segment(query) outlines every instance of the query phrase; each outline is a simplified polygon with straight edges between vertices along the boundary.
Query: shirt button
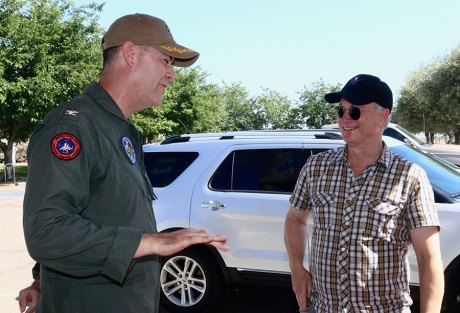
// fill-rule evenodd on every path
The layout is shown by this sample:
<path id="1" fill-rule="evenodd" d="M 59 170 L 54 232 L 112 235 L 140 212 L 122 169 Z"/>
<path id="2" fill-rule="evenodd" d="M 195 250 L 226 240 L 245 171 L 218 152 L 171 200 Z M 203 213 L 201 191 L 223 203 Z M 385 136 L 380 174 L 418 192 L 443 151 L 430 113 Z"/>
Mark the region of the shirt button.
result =
<path id="1" fill-rule="evenodd" d="M 350 223 L 349 222 L 345 222 L 345 225 L 348 226 L 349 226 Z"/>
<path id="2" fill-rule="evenodd" d="M 341 251 L 344 252 L 346 251 L 346 248 L 341 248 Z"/>

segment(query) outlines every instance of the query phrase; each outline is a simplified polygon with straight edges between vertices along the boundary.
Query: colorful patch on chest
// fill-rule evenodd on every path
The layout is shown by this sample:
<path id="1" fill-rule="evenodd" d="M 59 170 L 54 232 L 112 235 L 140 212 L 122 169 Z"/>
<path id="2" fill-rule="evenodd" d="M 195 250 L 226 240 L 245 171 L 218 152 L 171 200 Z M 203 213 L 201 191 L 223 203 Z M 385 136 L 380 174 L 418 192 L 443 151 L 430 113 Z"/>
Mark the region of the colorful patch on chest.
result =
<path id="1" fill-rule="evenodd" d="M 58 158 L 62 160 L 71 160 L 77 157 L 80 152 L 81 147 L 78 138 L 77 138 L 71 134 L 67 133 L 62 133 L 57 135 L 53 138 L 51 147 L 54 155 Z"/>
<path id="2" fill-rule="evenodd" d="M 122 137 L 122 144 L 126 153 L 130 160 L 132 164 L 135 164 L 136 162 L 136 155 L 134 147 L 131 141 L 128 137 Z"/>

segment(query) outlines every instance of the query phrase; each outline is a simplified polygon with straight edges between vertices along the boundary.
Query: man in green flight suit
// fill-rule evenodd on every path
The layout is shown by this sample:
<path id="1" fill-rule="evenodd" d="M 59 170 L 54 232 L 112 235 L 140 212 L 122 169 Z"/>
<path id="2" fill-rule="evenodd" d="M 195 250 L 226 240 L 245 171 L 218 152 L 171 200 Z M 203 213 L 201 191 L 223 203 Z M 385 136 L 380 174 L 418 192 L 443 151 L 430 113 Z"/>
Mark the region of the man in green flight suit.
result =
<path id="1" fill-rule="evenodd" d="M 98 82 L 92 82 L 80 96 L 53 109 L 36 129 L 30 141 L 28 152 L 29 171 L 24 200 L 24 231 L 27 247 L 31 256 L 40 263 L 41 296 L 37 306 L 38 313 L 71 313 L 121 312 L 152 313 L 158 311 L 160 256 L 171 255 L 193 244 L 210 244 L 227 251 L 226 237 L 212 234 L 204 230 L 188 229 L 170 233 L 158 234 L 151 204 L 155 197 L 144 169 L 142 147 L 139 132 L 128 118 L 135 112 L 161 104 L 164 91 L 170 81 L 176 78 L 173 66 L 185 67 L 193 64 L 199 56 L 197 52 L 176 44 L 164 20 L 143 14 L 131 14 L 116 20 L 110 27 L 102 40 L 103 58 L 103 69 Z"/>

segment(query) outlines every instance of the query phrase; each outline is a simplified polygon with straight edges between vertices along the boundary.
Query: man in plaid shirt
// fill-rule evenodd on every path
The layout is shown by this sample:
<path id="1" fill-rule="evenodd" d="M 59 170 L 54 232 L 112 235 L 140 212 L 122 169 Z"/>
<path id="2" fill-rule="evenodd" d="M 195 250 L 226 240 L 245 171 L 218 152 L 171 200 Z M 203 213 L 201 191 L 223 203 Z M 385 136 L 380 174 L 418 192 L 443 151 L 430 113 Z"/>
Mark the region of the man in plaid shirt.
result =
<path id="1" fill-rule="evenodd" d="M 306 310 L 311 296 L 317 313 L 358 312 L 401 313 L 410 312 L 411 299 L 409 288 L 409 264 L 407 258 L 408 248 L 411 243 L 416 253 L 420 280 L 421 313 L 440 312 L 444 285 L 438 233 L 440 228 L 431 186 L 424 171 L 418 166 L 390 152 L 382 139 L 392 109 L 393 97 L 389 86 L 374 75 L 361 74 L 350 79 L 340 92 L 326 94 L 325 100 L 330 103 L 338 103 L 337 120 L 346 146 L 316 155 L 308 159 L 300 174 L 294 191 L 290 199 L 291 207 L 287 215 L 285 225 L 285 239 L 292 275 L 292 284 L 301 312 Z M 306 244 L 307 222 L 310 212 L 313 219 L 309 271 L 303 265 Z"/>

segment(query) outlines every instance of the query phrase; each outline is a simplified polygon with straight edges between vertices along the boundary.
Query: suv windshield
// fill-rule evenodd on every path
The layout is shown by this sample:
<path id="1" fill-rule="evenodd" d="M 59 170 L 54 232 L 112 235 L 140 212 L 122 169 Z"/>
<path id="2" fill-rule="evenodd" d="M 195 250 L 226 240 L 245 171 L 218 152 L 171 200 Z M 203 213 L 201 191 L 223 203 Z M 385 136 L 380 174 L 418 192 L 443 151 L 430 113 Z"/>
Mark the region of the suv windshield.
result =
<path id="1" fill-rule="evenodd" d="M 460 197 L 460 173 L 436 159 L 429 155 L 413 148 L 403 145 L 390 147 L 391 151 L 402 156 L 408 160 L 417 164 L 425 170 L 430 180 L 431 184 L 445 191 L 450 194 L 452 198 Z"/>
<path id="2" fill-rule="evenodd" d="M 403 139 L 400 139 L 396 136 L 393 137 L 396 138 L 402 141 L 404 141 L 404 139 L 403 135 L 401 135 L 401 133 L 408 138 L 409 138 L 409 141 L 414 142 L 419 145 L 425 145 L 425 142 L 423 141 L 412 133 L 408 131 L 404 128 L 396 124 L 392 126 L 400 132 L 399 136 L 402 137 L 403 137 Z M 384 135 L 388 135 L 385 132 L 391 129 L 392 128 L 388 128 L 386 129 L 385 130 Z M 396 131 L 394 130 L 392 131 L 396 133 Z"/>

